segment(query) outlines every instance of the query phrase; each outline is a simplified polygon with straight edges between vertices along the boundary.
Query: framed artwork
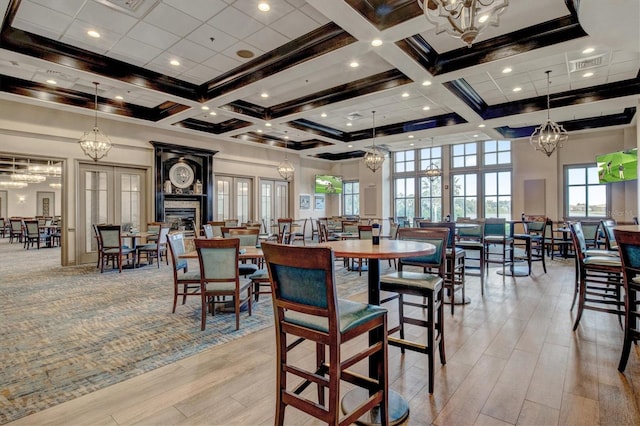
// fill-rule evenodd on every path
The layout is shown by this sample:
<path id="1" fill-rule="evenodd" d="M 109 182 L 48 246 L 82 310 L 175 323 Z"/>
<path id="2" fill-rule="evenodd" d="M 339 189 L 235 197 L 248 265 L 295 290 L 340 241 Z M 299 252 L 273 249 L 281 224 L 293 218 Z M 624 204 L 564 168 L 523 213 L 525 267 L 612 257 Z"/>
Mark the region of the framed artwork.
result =
<path id="1" fill-rule="evenodd" d="M 325 199 L 324 195 L 316 195 L 315 194 L 314 199 L 315 210 L 324 210 L 325 208 Z"/>
<path id="2" fill-rule="evenodd" d="M 299 208 L 302 210 L 306 210 L 310 209 L 311 197 L 310 195 L 306 194 L 301 194 L 299 197 Z"/>
<path id="3" fill-rule="evenodd" d="M 54 205 L 54 201 L 55 193 L 51 192 L 37 191 L 37 215 L 46 216 L 55 216 Z"/>

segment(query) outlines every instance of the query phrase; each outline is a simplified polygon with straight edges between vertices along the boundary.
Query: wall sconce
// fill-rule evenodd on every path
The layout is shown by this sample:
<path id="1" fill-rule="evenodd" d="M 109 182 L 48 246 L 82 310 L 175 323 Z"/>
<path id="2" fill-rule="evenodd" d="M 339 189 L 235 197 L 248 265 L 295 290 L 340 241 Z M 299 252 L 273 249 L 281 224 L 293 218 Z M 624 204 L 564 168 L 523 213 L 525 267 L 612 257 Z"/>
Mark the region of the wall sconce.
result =
<path id="1" fill-rule="evenodd" d="M 26 203 L 26 195 L 18 195 L 17 198 L 18 198 L 18 202 L 19 204 L 23 204 Z"/>

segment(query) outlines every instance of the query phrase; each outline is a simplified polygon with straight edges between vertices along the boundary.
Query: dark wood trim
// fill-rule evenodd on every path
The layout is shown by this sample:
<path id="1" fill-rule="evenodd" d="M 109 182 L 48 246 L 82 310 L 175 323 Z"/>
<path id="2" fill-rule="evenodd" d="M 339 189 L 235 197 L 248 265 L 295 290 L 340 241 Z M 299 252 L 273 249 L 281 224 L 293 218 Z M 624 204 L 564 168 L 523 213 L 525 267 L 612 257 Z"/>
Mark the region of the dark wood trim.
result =
<path id="1" fill-rule="evenodd" d="M 326 54 L 355 42 L 356 39 L 334 23 L 330 22 L 319 28 L 269 52 L 206 83 L 203 95 L 206 100 L 218 97 L 257 81 Z"/>
<path id="2" fill-rule="evenodd" d="M 203 121 L 192 118 L 189 118 L 173 124 L 175 126 L 208 133 L 215 134 L 217 135 L 247 127 L 252 125 L 252 123 L 239 119 L 232 119 L 216 124 Z"/>
<path id="3" fill-rule="evenodd" d="M 359 13 L 380 31 L 384 30 L 423 14 L 422 10 L 416 0 L 391 0 L 374 2 L 363 0 L 344 0 L 347 4 Z"/>
<path id="4" fill-rule="evenodd" d="M 439 54 L 428 43 L 420 34 L 396 42 L 396 45 L 433 75 L 439 75 L 477 65 L 491 62 L 577 38 L 587 36 L 579 24 L 576 17 L 572 15 L 562 17 L 474 44 L 470 47 L 462 46 L 457 49 Z"/>
<path id="5" fill-rule="evenodd" d="M 487 105 L 477 92 L 463 79 L 443 83 L 446 87 L 485 120 L 546 109 L 547 95 L 494 105 Z M 605 84 L 596 86 L 551 94 L 550 103 L 552 108 L 562 107 L 615 98 L 640 94 L 640 78 Z"/>
<path id="6" fill-rule="evenodd" d="M 568 132 L 585 130 L 612 126 L 627 125 L 631 123 L 636 113 L 636 107 L 625 108 L 623 112 L 615 114 L 565 121 L 557 124 L 562 125 Z M 504 126 L 495 128 L 504 138 L 511 139 L 529 137 L 534 131 L 537 126 L 514 127 Z"/>
<path id="7" fill-rule="evenodd" d="M 366 152 L 361 150 L 356 150 L 358 151 L 354 151 L 339 153 L 319 153 L 310 157 L 316 158 L 333 161 L 348 160 L 350 159 L 363 158 Z"/>
<path id="8" fill-rule="evenodd" d="M 255 132 L 246 133 L 232 136 L 233 138 L 244 141 L 252 142 L 265 145 L 290 149 L 297 151 L 333 145 L 332 143 L 314 139 L 302 141 L 298 141 L 286 140 L 282 138 L 267 135 Z"/>

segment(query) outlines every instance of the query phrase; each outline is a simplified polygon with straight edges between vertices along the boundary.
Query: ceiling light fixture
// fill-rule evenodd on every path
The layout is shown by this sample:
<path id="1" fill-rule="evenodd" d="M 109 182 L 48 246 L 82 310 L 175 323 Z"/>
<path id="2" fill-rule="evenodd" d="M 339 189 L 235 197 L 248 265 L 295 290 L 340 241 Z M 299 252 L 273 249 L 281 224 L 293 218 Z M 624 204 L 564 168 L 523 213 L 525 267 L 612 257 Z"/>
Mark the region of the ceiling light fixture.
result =
<path id="1" fill-rule="evenodd" d="M 371 40 L 371 45 L 374 47 L 378 47 L 382 45 L 383 43 L 381 39 L 376 39 L 378 38 Z"/>
<path id="2" fill-rule="evenodd" d="M 536 129 L 530 137 L 530 143 L 537 151 L 541 151 L 550 157 L 555 150 L 562 147 L 564 142 L 568 141 L 568 132 L 560 125 L 554 122 L 550 118 L 550 95 L 549 91 L 550 81 L 550 75 L 551 71 L 546 71 L 547 77 L 547 120 Z"/>
<path id="3" fill-rule="evenodd" d="M 27 182 L 7 181 L 0 181 L 0 187 L 4 188 L 13 189 L 20 189 L 24 188 L 28 186 Z"/>
<path id="4" fill-rule="evenodd" d="M 278 165 L 277 170 L 282 178 L 288 181 L 293 178 L 295 170 L 294 166 L 289 162 L 287 153 L 288 145 L 288 138 L 285 134 L 285 157 L 283 161 Z"/>
<path id="5" fill-rule="evenodd" d="M 258 5 L 259 10 L 263 12 L 268 12 L 270 9 L 270 4 L 265 1 L 261 1 Z"/>
<path id="6" fill-rule="evenodd" d="M 375 111 L 372 111 L 373 137 L 373 142 L 372 149 L 365 154 L 364 159 L 365 164 L 371 171 L 375 172 L 380 169 L 385 159 L 384 155 L 376 146 L 375 141 L 376 137 L 375 116 Z"/>
<path id="7" fill-rule="evenodd" d="M 499 23 L 499 15 L 505 11 L 509 3 L 509 0 L 417 0 L 424 13 L 427 20 L 436 26 L 436 35 L 445 32 L 457 38 L 461 39 L 470 47 L 481 31 L 489 25 L 498 27 Z"/>
<path id="8" fill-rule="evenodd" d="M 94 82 L 95 88 L 95 104 L 94 102 L 95 117 L 94 126 L 92 130 L 85 132 L 78 142 L 84 153 L 96 162 L 108 154 L 108 153 L 112 147 L 112 144 L 107 135 L 101 132 L 98 127 L 98 82 Z"/>
<path id="9" fill-rule="evenodd" d="M 438 167 L 439 166 L 432 161 L 431 161 L 430 165 L 426 168 L 424 172 L 427 177 L 432 181 L 442 176 L 442 170 Z M 433 147 L 434 139 L 435 138 L 431 137 L 431 150 L 430 157 L 434 156 L 433 155 Z"/>

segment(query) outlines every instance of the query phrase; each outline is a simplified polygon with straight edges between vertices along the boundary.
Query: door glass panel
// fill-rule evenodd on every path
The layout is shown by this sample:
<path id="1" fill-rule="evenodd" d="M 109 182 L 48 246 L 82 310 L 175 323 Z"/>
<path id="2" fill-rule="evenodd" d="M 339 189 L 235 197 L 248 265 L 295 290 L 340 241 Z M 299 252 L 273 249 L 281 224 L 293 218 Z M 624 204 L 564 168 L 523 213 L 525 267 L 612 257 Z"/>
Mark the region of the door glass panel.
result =
<path id="1" fill-rule="evenodd" d="M 121 208 L 121 223 L 124 229 L 128 229 L 132 228 L 139 229 L 141 228 L 141 221 L 140 214 L 141 210 L 140 199 L 140 187 L 139 183 L 140 179 L 140 175 L 132 175 L 123 173 L 120 178 Z"/>
<path id="2" fill-rule="evenodd" d="M 231 219 L 230 204 L 230 200 L 231 184 L 230 180 L 225 179 L 221 179 L 216 182 L 217 189 L 216 190 L 217 205 L 216 216 L 216 220 L 220 220 Z"/>
<path id="3" fill-rule="evenodd" d="M 250 190 L 249 183 L 245 180 L 238 180 L 236 184 L 236 188 L 237 216 L 240 223 L 248 222 L 249 218 L 250 208 Z"/>
<path id="4" fill-rule="evenodd" d="M 85 175 L 85 252 L 93 252 L 97 251 L 97 244 L 91 224 L 97 224 L 106 223 L 108 220 L 107 195 L 107 172 L 87 171 Z"/>

